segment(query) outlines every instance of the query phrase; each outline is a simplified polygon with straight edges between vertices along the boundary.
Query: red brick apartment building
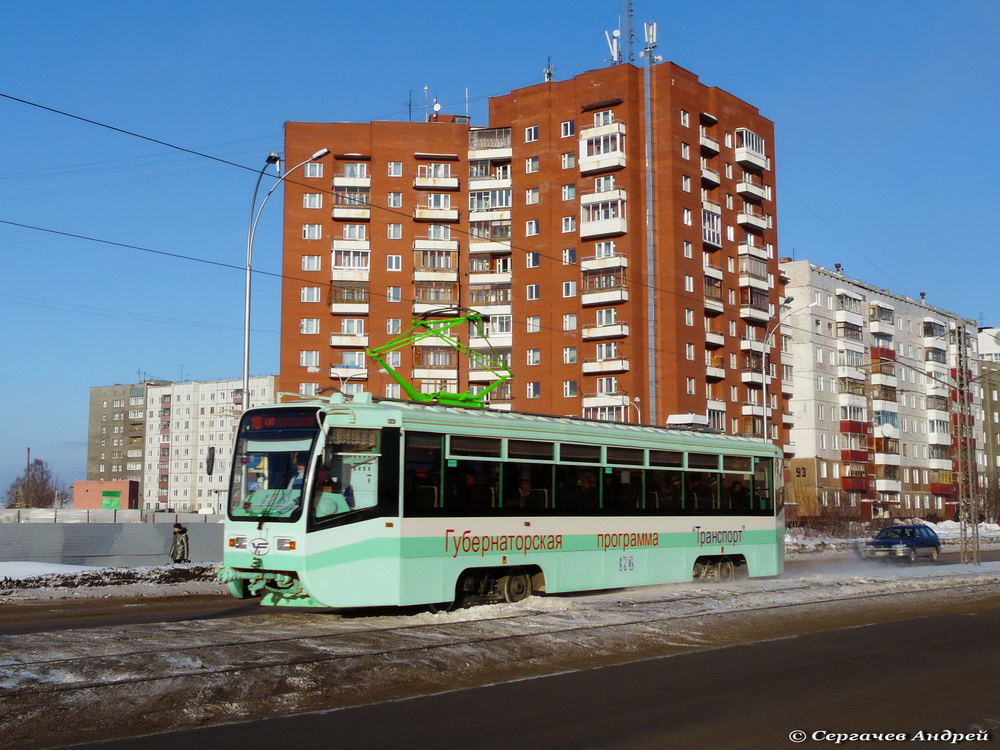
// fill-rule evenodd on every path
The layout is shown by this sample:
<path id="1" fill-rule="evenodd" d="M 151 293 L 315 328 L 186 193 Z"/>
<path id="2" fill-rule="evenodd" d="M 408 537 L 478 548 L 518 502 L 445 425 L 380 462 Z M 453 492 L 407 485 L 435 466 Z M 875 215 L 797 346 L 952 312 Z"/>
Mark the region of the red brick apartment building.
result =
<path id="1" fill-rule="evenodd" d="M 489 341 L 509 363 L 516 377 L 490 400 L 493 408 L 658 424 L 677 412 L 703 415 L 725 432 L 763 435 L 765 392 L 775 415 L 787 412 L 787 393 L 763 386 L 781 367 L 776 343 L 765 376 L 762 358 L 782 295 L 776 244 L 772 123 L 750 105 L 669 62 L 650 68 L 648 113 L 644 69 L 625 64 L 588 72 L 566 81 L 541 83 L 490 100 L 488 128 L 473 127 L 462 117 L 432 116 L 430 122 L 286 123 L 286 160 L 293 165 L 326 146 L 332 153 L 287 180 L 285 204 L 280 390 L 307 394 L 330 388 L 399 396 L 398 386 L 364 357 L 364 348 L 380 346 L 422 312 L 455 305 L 480 311 L 488 321 Z M 491 380 L 450 349 L 428 341 L 399 352 L 393 365 L 422 391 L 483 389 Z M 784 442 L 788 426 L 773 418 L 767 431 Z M 460 337 L 474 349 L 487 349 L 486 341 L 463 330 Z"/>

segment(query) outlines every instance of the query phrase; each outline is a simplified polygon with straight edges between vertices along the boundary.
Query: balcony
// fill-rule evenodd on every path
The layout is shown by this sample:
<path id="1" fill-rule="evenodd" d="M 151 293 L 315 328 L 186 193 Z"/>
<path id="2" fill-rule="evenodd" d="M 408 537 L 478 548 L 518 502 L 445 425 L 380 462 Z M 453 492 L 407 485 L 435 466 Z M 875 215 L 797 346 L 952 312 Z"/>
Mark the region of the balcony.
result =
<path id="1" fill-rule="evenodd" d="M 427 190 L 458 190 L 460 186 L 458 177 L 446 176 L 436 176 L 419 175 L 414 177 L 413 184 L 413 188 Z"/>
<path id="2" fill-rule="evenodd" d="M 843 477 L 841 480 L 841 488 L 846 491 L 863 492 L 869 492 L 871 489 L 871 479 L 867 477 Z"/>
<path id="3" fill-rule="evenodd" d="M 366 239 L 334 239 L 332 242 L 332 248 L 334 251 L 341 250 L 355 250 L 370 251 L 370 242 Z"/>
<path id="4" fill-rule="evenodd" d="M 339 220 L 366 221 L 370 220 L 371 211 L 369 206 L 355 205 L 345 205 L 341 206 L 334 206 L 332 210 L 332 218 Z"/>
<path id="5" fill-rule="evenodd" d="M 604 325 L 592 324 L 584 325 L 582 329 L 582 338 L 585 340 L 591 340 L 621 338 L 629 335 L 629 323 L 616 322 L 616 323 Z"/>
<path id="6" fill-rule="evenodd" d="M 757 274 L 753 273 L 741 272 L 738 278 L 738 285 L 741 287 L 746 287 L 759 289 L 765 291 L 769 289 L 768 279 L 762 278 Z"/>
<path id="7" fill-rule="evenodd" d="M 713 348 L 719 348 L 725 346 L 725 333 L 720 329 L 709 328 L 705 330 L 705 341 L 706 347 Z"/>
<path id="8" fill-rule="evenodd" d="M 330 304 L 331 314 L 338 315 L 352 314 L 353 315 L 368 315 L 370 310 L 368 301 L 354 300 L 345 300 L 343 301 L 335 301 Z"/>
<path id="9" fill-rule="evenodd" d="M 469 274 L 469 284 L 509 284 L 512 280 L 512 274 L 509 270 L 505 272 L 473 272 Z"/>
<path id="10" fill-rule="evenodd" d="M 738 244 L 738 254 L 742 256 L 747 256 L 756 258 L 767 261 L 769 257 L 767 248 L 763 245 L 750 242 L 742 242 Z"/>
<path id="11" fill-rule="evenodd" d="M 769 169 L 769 158 L 758 148 L 745 141 L 741 146 L 740 141 L 741 132 L 737 131 L 737 145 L 735 149 L 735 161 L 742 166 L 749 167 L 753 169 L 765 170 Z"/>
<path id="12" fill-rule="evenodd" d="M 438 223 L 445 222 L 457 222 L 459 219 L 459 209 L 445 208 L 415 207 L 413 213 L 413 217 L 414 221 Z"/>
<path id="13" fill-rule="evenodd" d="M 759 322 L 766 322 L 770 320 L 770 314 L 767 310 L 763 310 L 755 307 L 745 305 L 741 305 L 740 310 L 740 317 L 745 320 Z"/>
<path id="14" fill-rule="evenodd" d="M 629 297 L 628 291 L 626 287 L 611 287 L 606 288 L 583 290 L 581 294 L 581 302 L 583 306 L 601 305 L 618 303 L 628 301 Z"/>
<path id="15" fill-rule="evenodd" d="M 629 361 L 627 357 L 615 357 L 617 358 L 599 360 L 595 359 L 586 359 L 582 364 L 582 370 L 584 374 L 599 374 L 627 372 L 629 369 Z"/>
<path id="16" fill-rule="evenodd" d="M 581 259 L 580 266 L 582 271 L 590 271 L 617 268 L 628 268 L 628 256 L 623 253 L 617 253 L 607 256 L 592 256 Z"/>
<path id="17" fill-rule="evenodd" d="M 718 356 L 706 357 L 706 379 L 716 381 L 725 379 L 725 361 L 724 357 Z"/>
<path id="18" fill-rule="evenodd" d="M 469 160 L 501 159 L 510 159 L 512 155 L 512 149 L 511 128 L 482 128 L 470 129 L 469 133 L 468 156 Z"/>
<path id="19" fill-rule="evenodd" d="M 368 371 L 361 366 L 343 365 L 335 365 L 330 368 L 329 377 L 334 378 L 339 378 L 355 380 L 367 380 L 368 375 Z"/>
<path id="20" fill-rule="evenodd" d="M 593 221 L 580 221 L 579 234 L 582 239 L 587 239 L 601 237 L 619 236 L 627 232 L 627 220 L 623 217 L 615 217 Z"/>
<path id="21" fill-rule="evenodd" d="M 330 347 L 339 347 L 366 348 L 369 342 L 369 338 L 367 334 L 331 334 L 330 339 Z"/>
<path id="22" fill-rule="evenodd" d="M 699 142 L 703 153 L 714 156 L 720 152 L 720 145 L 718 140 L 712 137 L 707 132 L 701 131 Z"/>
<path id="23" fill-rule="evenodd" d="M 702 165 L 701 170 L 701 177 L 703 186 L 716 187 L 721 184 L 721 176 L 720 172 L 705 165 Z"/>
<path id="24" fill-rule="evenodd" d="M 491 346 L 495 349 L 503 349 L 512 347 L 512 332 L 487 332 L 487 336 L 470 336 L 468 343 L 469 348 L 476 351 L 489 351 Z M 440 346 L 442 341 L 434 337 L 426 339 L 429 343 Z"/>
<path id="25" fill-rule="evenodd" d="M 937 495 L 955 495 L 957 490 L 955 484 L 949 483 L 930 483 L 929 487 L 932 494 Z"/>
<path id="26" fill-rule="evenodd" d="M 745 198 L 753 200 L 768 200 L 772 197 L 770 187 L 764 184 L 760 177 L 749 174 L 745 174 L 736 182 L 736 190 L 739 195 Z"/>
<path id="27" fill-rule="evenodd" d="M 722 281 L 723 279 L 723 267 L 706 262 L 703 265 L 703 271 L 706 276 Z"/>
<path id="28" fill-rule="evenodd" d="M 459 240 L 445 239 L 430 237 L 419 237 L 414 239 L 413 244 L 413 250 L 417 251 L 422 250 L 442 250 L 459 251 Z M 508 244 L 505 249 L 510 249 Z"/>
<path id="29" fill-rule="evenodd" d="M 703 244 L 708 251 L 713 251 L 722 247 L 722 233 L 720 229 L 715 229 L 708 226 L 703 226 L 702 230 Z"/>
<path id="30" fill-rule="evenodd" d="M 893 349 L 880 347 L 872 347 L 870 350 L 870 354 L 872 362 L 878 362 L 884 360 L 895 361 L 896 357 L 896 353 Z"/>
<path id="31" fill-rule="evenodd" d="M 744 210 L 737 213 L 737 223 L 742 226 L 755 229 L 762 230 L 770 229 L 772 224 L 770 215 L 764 213 L 749 207 L 745 207 Z"/>
<path id="32" fill-rule="evenodd" d="M 365 174 L 342 174 L 334 175 L 333 184 L 334 188 L 341 187 L 365 187 L 370 188 L 371 184 L 371 179 L 369 175 Z"/>
<path id="33" fill-rule="evenodd" d="M 897 479 L 883 479 L 877 478 L 875 481 L 875 487 L 876 491 L 881 492 L 897 493 L 901 492 L 902 486 L 901 481 Z"/>
<path id="34" fill-rule="evenodd" d="M 741 379 L 744 384 L 753 384 L 762 386 L 764 383 L 764 375 L 759 368 L 744 368 L 741 372 Z"/>
<path id="35" fill-rule="evenodd" d="M 443 308 L 450 308 L 459 305 L 459 299 L 454 299 L 428 300 L 414 300 L 411 311 L 415 314 L 422 314 Z"/>
<path id="36" fill-rule="evenodd" d="M 766 350 L 767 346 L 765 342 L 760 340 L 747 338 L 746 336 L 742 336 L 740 343 L 740 347 L 741 351 L 751 351 L 763 354 Z"/>

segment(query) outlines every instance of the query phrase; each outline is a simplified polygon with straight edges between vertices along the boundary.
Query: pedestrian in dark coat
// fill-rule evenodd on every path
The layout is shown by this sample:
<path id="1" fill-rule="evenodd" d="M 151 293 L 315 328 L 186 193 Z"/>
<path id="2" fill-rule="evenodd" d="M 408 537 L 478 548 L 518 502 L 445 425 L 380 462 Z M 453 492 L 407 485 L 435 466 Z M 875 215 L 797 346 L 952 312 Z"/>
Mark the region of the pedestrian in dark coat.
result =
<path id="1" fill-rule="evenodd" d="M 188 559 L 189 553 L 189 542 L 186 528 L 179 523 L 173 525 L 173 540 L 168 554 L 174 563 L 186 563 L 191 561 Z"/>

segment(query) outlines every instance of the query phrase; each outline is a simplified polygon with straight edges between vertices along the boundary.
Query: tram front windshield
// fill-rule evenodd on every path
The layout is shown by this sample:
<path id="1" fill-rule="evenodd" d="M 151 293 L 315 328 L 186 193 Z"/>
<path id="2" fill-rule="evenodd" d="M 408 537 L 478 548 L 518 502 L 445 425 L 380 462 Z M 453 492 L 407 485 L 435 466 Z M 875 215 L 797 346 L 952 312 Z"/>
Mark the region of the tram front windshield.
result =
<path id="1" fill-rule="evenodd" d="M 229 516 L 234 519 L 250 520 L 264 518 L 276 520 L 294 521 L 301 515 L 304 487 L 315 440 L 319 430 L 316 410 L 283 409 L 272 412 L 251 413 L 242 420 L 235 448 L 229 507 Z"/>

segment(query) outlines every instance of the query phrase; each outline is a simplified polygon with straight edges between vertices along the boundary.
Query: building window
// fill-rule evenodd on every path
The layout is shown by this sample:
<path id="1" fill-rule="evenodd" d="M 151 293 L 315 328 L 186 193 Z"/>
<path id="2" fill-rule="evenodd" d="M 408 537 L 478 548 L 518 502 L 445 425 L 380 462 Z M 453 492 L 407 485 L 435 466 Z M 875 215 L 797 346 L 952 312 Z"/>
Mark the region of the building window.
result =
<path id="1" fill-rule="evenodd" d="M 300 319 L 300 334 L 319 334 L 319 319 L 306 318 L 308 319 Z"/>
<path id="2" fill-rule="evenodd" d="M 562 261 L 563 265 L 576 265 L 576 250 L 573 248 L 567 248 L 562 251 Z"/>
<path id="3" fill-rule="evenodd" d="M 387 239 L 402 239 L 402 224 L 397 224 L 391 223 L 387 225 Z"/>
<path id="4" fill-rule="evenodd" d="M 531 300 L 535 300 L 539 299 L 539 284 L 532 284 L 526 286 L 526 299 Z"/>
<path id="5" fill-rule="evenodd" d="M 538 316 L 529 316 L 526 320 L 526 333 L 536 333 L 541 330 L 540 317 Z"/>
<path id="6" fill-rule="evenodd" d="M 389 161 L 388 164 L 388 177 L 402 177 L 402 161 Z"/>
<path id="7" fill-rule="evenodd" d="M 322 199 L 323 197 L 321 193 L 303 193 L 303 208 L 310 209 L 318 209 L 322 208 Z"/>
<path id="8" fill-rule="evenodd" d="M 343 227 L 343 240 L 366 241 L 366 225 L 360 224 L 345 224 Z"/>
<path id="9" fill-rule="evenodd" d="M 354 319 L 346 318 L 341 320 L 341 335 L 364 336 L 364 319 Z"/>
<path id="10" fill-rule="evenodd" d="M 594 123 L 595 127 L 598 127 L 612 124 L 614 121 L 614 113 L 611 109 L 595 112 L 594 117 Z"/>
<path id="11" fill-rule="evenodd" d="M 681 179 L 682 185 L 682 190 L 685 192 L 691 192 L 691 184 L 690 177 L 686 176 L 687 175 L 682 175 Z"/>
<path id="12" fill-rule="evenodd" d="M 564 314 L 563 317 L 563 331 L 569 331 L 577 329 L 577 314 Z"/>
<path id="13" fill-rule="evenodd" d="M 534 173 L 538 172 L 539 168 L 539 160 L 537 156 L 526 158 L 525 163 L 525 173 Z"/>
<path id="14" fill-rule="evenodd" d="M 525 203 L 529 205 L 536 204 L 539 202 L 539 188 L 528 188 L 525 192 Z"/>
<path id="15" fill-rule="evenodd" d="M 301 270 L 306 271 L 317 271 L 321 270 L 321 256 L 317 255 L 308 255 L 302 256 L 301 265 Z"/>
<path id="16" fill-rule="evenodd" d="M 401 287 L 392 286 L 387 288 L 387 292 L 386 296 L 387 302 L 397 303 L 401 301 Z"/>
<path id="17" fill-rule="evenodd" d="M 575 121 L 565 121 L 561 123 L 560 131 L 562 138 L 570 137 L 575 134 Z"/>
<path id="18" fill-rule="evenodd" d="M 386 398 L 395 399 L 400 399 L 400 385 L 397 383 L 386 384 L 385 390 L 385 394 Z"/>
<path id="19" fill-rule="evenodd" d="M 541 349 L 527 349 L 527 360 L 526 362 L 528 366 L 535 366 L 540 365 L 541 359 Z"/>
<path id="20" fill-rule="evenodd" d="M 686 379 L 686 393 L 690 395 L 694 395 L 696 386 L 695 383 L 695 379 L 690 377 Z"/>
<path id="21" fill-rule="evenodd" d="M 566 298 L 576 297 L 577 293 L 577 281 L 567 281 L 562 284 L 563 297 Z"/>
<path id="22" fill-rule="evenodd" d="M 694 278 L 691 276 L 684 276 L 684 286 L 685 292 L 689 292 L 689 293 L 694 291 Z"/>
<path id="23" fill-rule="evenodd" d="M 693 310 L 689 309 L 685 309 L 685 325 L 690 326 L 694 326 L 694 317 Z"/>
<path id="24" fill-rule="evenodd" d="M 540 258 L 540 253 L 536 252 L 530 252 L 525 254 L 526 264 L 526 268 L 535 268 L 539 266 Z"/>
<path id="25" fill-rule="evenodd" d="M 300 292 L 300 302 L 320 302 L 320 287 L 301 287 Z"/>
<path id="26" fill-rule="evenodd" d="M 576 196 L 576 186 L 573 184 L 569 184 L 567 185 L 563 185 L 561 191 L 563 201 L 573 200 Z"/>
<path id="27" fill-rule="evenodd" d="M 387 271 L 401 271 L 401 260 L 402 256 L 398 255 L 386 255 L 387 265 Z"/>
<path id="28" fill-rule="evenodd" d="M 568 217 L 562 217 L 562 232 L 566 233 L 576 231 L 577 226 L 576 223 L 576 216 L 572 216 Z"/>
<path id="29" fill-rule="evenodd" d="M 685 348 L 685 355 L 687 360 L 693 361 L 695 358 L 695 347 L 693 343 L 686 343 Z"/>
<path id="30" fill-rule="evenodd" d="M 577 381 L 573 380 L 563 381 L 563 396 L 567 398 L 573 397 L 577 397 Z"/>
<path id="31" fill-rule="evenodd" d="M 561 169 L 570 169 L 576 167 L 576 157 L 575 152 L 569 152 L 561 155 Z"/>
<path id="32" fill-rule="evenodd" d="M 681 147 L 681 157 L 684 159 L 690 159 L 690 149 L 688 144 L 682 142 Z"/>
<path id="33" fill-rule="evenodd" d="M 388 208 L 398 208 L 402 207 L 402 192 L 388 192 Z"/>
<path id="34" fill-rule="evenodd" d="M 391 318 L 386 320 L 386 330 L 387 334 L 398 334 L 401 329 L 401 319 Z"/>
<path id="35" fill-rule="evenodd" d="M 534 236 L 539 234 L 539 220 L 527 220 L 525 226 L 525 232 L 526 236 Z"/>
<path id="36" fill-rule="evenodd" d="M 317 367 L 319 364 L 319 351 L 300 351 L 300 366 L 307 367 Z"/>
<path id="37" fill-rule="evenodd" d="M 683 244 L 683 254 L 685 258 L 693 258 L 692 251 L 692 243 L 685 241 Z"/>
<path id="38" fill-rule="evenodd" d="M 689 113 L 684 110 L 680 110 L 680 122 L 683 127 L 689 127 Z"/>
<path id="39" fill-rule="evenodd" d="M 539 129 L 537 125 L 535 126 L 530 126 L 525 128 L 525 143 L 533 142 L 538 141 L 539 137 Z"/>
<path id="40" fill-rule="evenodd" d="M 526 390 L 527 398 L 531 399 L 535 399 L 540 398 L 540 382 L 528 382 Z"/>
<path id="41" fill-rule="evenodd" d="M 305 165 L 304 176 L 307 178 L 321 178 L 323 175 L 323 164 L 319 162 L 310 162 Z"/>
<path id="42" fill-rule="evenodd" d="M 304 224 L 302 227 L 302 239 L 307 240 L 318 240 L 322 239 L 322 226 L 319 224 Z"/>

